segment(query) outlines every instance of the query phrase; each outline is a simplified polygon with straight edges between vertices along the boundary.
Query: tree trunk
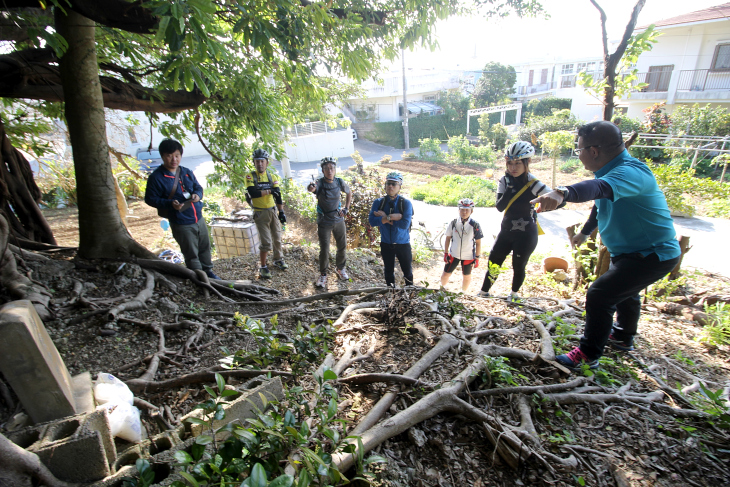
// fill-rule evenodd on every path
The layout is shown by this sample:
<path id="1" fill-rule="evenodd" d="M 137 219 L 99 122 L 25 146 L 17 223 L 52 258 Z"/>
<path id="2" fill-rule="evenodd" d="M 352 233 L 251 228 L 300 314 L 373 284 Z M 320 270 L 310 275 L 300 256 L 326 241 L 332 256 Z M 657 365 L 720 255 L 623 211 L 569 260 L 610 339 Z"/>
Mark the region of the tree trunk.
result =
<path id="1" fill-rule="evenodd" d="M 0 166 L 0 186 L 5 186 L 2 190 L 3 201 L 2 205 L 6 218 L 12 229 L 12 233 L 16 236 L 42 243 L 56 244 L 53 234 L 38 205 L 41 197 L 41 192 L 34 180 L 31 168 L 28 162 L 18 150 L 12 146 L 10 141 L 6 134 L 4 125 L 0 120 L 0 151 L 2 159 Z"/>
<path id="2" fill-rule="evenodd" d="M 681 252 L 680 259 L 675 267 L 670 274 L 669 277 L 670 280 L 674 280 L 678 278 L 680 274 L 682 261 L 684 256 L 691 248 L 689 244 L 691 238 L 687 236 L 680 236 L 679 238 L 680 248 Z"/>
<path id="3" fill-rule="evenodd" d="M 136 242 L 131 236 L 122 222 L 117 204 L 106 133 L 104 108 L 95 45 L 95 26 L 94 22 L 70 10 L 65 13 L 55 8 L 56 29 L 68 41 L 68 49 L 60 60 L 60 67 L 65 97 L 65 112 L 72 146 L 76 178 L 79 221 L 79 256 L 86 258 L 115 257 L 134 255 L 149 258 L 153 254 Z"/>

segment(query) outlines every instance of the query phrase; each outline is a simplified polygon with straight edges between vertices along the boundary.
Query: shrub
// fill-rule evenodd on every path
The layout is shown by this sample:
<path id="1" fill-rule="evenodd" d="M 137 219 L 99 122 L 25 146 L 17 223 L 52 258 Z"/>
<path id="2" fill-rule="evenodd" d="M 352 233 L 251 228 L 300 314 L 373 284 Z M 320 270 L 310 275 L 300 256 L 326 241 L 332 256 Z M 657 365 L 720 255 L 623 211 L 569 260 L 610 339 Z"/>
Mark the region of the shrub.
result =
<path id="1" fill-rule="evenodd" d="M 466 134 L 466 118 L 452 119 L 444 115 L 418 117 L 409 119 L 409 148 L 419 147 L 419 140 L 428 138 L 440 140 L 446 140 L 451 136 Z M 402 123 L 398 122 L 379 122 L 374 124 L 375 130 L 369 134 L 369 138 L 373 141 L 381 144 L 399 148 L 404 147 L 404 137 Z M 470 135 L 478 135 L 479 125 L 479 118 L 473 117 L 470 123 Z"/>
<path id="2" fill-rule="evenodd" d="M 692 106 L 684 105 L 680 105 L 675 108 L 671 115 L 670 122 L 672 132 L 677 135 L 716 136 L 722 137 L 730 134 L 730 114 L 728 114 L 727 108 L 719 106 L 713 107 L 709 104 L 703 107 L 696 103 Z"/>
<path id="3" fill-rule="evenodd" d="M 547 98 L 530 100 L 528 103 L 523 105 L 523 110 L 522 115 L 523 121 L 526 121 L 533 117 L 540 117 L 551 116 L 554 112 L 571 108 L 572 98 L 545 97 Z"/>
<path id="4" fill-rule="evenodd" d="M 486 180 L 477 176 L 468 176 L 453 174 L 442 177 L 439 181 L 414 188 L 410 195 L 413 199 L 432 204 L 448 206 L 456 206 L 459 200 L 468 197 L 475 201 L 476 205 L 482 207 L 494 207 L 496 198 L 496 183 L 490 180 Z"/>
<path id="5" fill-rule="evenodd" d="M 538 139 L 544 150 L 548 152 L 551 158 L 557 159 L 561 153 L 569 152 L 573 150 L 575 138 L 574 135 L 567 131 L 561 130 L 562 131 L 549 132 L 543 133 Z"/>
<path id="6" fill-rule="evenodd" d="M 576 130 L 579 125 L 583 124 L 583 121 L 579 119 L 566 110 L 556 111 L 552 116 L 542 117 L 532 117 L 523 128 L 522 126 L 518 133 L 518 139 L 523 141 L 532 142 L 533 134 L 537 139 L 543 134 L 547 132 L 566 131 L 571 131 Z"/>
<path id="7" fill-rule="evenodd" d="M 655 176 L 657 183 L 664 193 L 670 210 L 691 215 L 695 214 L 695 208 L 688 199 L 688 195 L 710 198 L 716 198 L 725 199 L 730 197 L 730 187 L 720 182 L 707 179 L 694 177 L 695 172 L 693 169 L 685 170 L 679 167 L 666 164 L 650 164 L 651 169 Z"/>
<path id="8" fill-rule="evenodd" d="M 316 204 L 314 199 L 311 194 L 304 188 L 291 179 L 285 179 L 281 185 L 281 189 L 283 201 L 286 206 L 293 209 L 305 220 L 312 222 L 316 222 Z"/>
<path id="9" fill-rule="evenodd" d="M 504 149 L 509 138 L 509 135 L 505 127 L 501 124 L 496 124 L 489 127 L 487 134 L 487 138 L 491 143 L 494 148 L 499 151 Z"/>
<path id="10" fill-rule="evenodd" d="M 431 161 L 445 161 L 445 155 L 441 149 L 440 145 L 440 141 L 436 139 L 427 138 L 425 139 L 419 139 L 419 156 L 422 160 Z"/>
<path id="11" fill-rule="evenodd" d="M 449 152 L 448 157 L 450 161 L 458 164 L 475 163 L 491 166 L 493 167 L 497 157 L 492 148 L 488 145 L 479 147 L 472 146 L 464 136 L 450 137 L 448 144 Z"/>

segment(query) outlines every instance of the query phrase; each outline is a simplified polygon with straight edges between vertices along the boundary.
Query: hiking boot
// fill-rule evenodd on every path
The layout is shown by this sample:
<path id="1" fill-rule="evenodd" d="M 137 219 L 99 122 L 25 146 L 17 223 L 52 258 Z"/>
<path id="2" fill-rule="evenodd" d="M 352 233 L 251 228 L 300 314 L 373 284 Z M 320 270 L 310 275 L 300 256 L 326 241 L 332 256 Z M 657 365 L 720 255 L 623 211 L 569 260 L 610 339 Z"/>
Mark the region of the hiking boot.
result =
<path id="1" fill-rule="evenodd" d="M 573 370 L 580 369 L 583 363 L 588 364 L 590 369 L 598 369 L 598 359 L 593 360 L 589 360 L 587 356 L 581 351 L 579 347 L 575 347 L 573 350 L 566 354 L 560 355 L 556 357 L 556 361 L 565 366 Z"/>
<path id="2" fill-rule="evenodd" d="M 522 301 L 522 298 L 515 292 L 510 292 L 510 293 L 507 297 L 507 301 L 515 303 L 518 303 Z"/>
<path id="3" fill-rule="evenodd" d="M 322 288 L 326 288 L 327 286 L 327 274 L 322 274 L 324 275 L 320 275 L 315 284 L 315 287 Z"/>
<path id="4" fill-rule="evenodd" d="M 209 279 L 220 280 L 222 279 L 211 270 L 207 270 L 209 271 L 206 271 L 206 275 L 207 275 Z"/>
<path id="5" fill-rule="evenodd" d="M 621 340 L 617 338 L 612 332 L 608 339 L 608 343 L 612 348 L 623 351 L 632 351 L 635 349 L 633 345 L 633 336 L 628 339 Z"/>
<path id="6" fill-rule="evenodd" d="M 264 279 L 271 279 L 272 275 L 270 271 L 267 266 L 262 266 L 264 267 L 260 267 L 260 277 Z"/>
<path id="7" fill-rule="evenodd" d="M 341 280 L 349 280 L 349 276 L 345 268 L 341 268 L 343 269 L 336 269 L 336 273 Z"/>
<path id="8" fill-rule="evenodd" d="M 488 298 L 491 297 L 490 293 L 486 291 L 481 291 L 481 290 L 475 295 L 478 297 L 484 298 Z"/>
<path id="9" fill-rule="evenodd" d="M 283 270 L 285 270 L 289 268 L 289 265 L 284 262 L 284 260 L 281 260 L 274 262 L 274 265 L 280 269 Z"/>

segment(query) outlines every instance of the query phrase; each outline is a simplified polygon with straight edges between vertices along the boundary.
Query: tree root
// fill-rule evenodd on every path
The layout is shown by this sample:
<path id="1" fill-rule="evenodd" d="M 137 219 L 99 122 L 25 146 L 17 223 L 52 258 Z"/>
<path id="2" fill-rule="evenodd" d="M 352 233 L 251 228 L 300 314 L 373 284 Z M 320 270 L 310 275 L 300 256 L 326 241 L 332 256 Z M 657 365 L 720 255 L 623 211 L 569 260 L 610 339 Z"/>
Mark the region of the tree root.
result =
<path id="1" fill-rule="evenodd" d="M 112 321 L 116 320 L 119 314 L 125 311 L 131 311 L 146 308 L 146 301 L 152 297 L 154 292 L 155 280 L 153 273 L 144 269 L 146 277 L 146 287 L 141 291 L 131 300 L 111 308 L 107 314 L 107 320 Z"/>
<path id="2" fill-rule="evenodd" d="M 28 481 L 28 479 L 36 480 L 41 484 L 47 487 L 70 487 L 75 484 L 70 484 L 57 479 L 40 460 L 36 454 L 29 452 L 10 441 L 4 435 L 0 433 L 0 485 L 16 486 L 35 485 L 35 482 Z"/>

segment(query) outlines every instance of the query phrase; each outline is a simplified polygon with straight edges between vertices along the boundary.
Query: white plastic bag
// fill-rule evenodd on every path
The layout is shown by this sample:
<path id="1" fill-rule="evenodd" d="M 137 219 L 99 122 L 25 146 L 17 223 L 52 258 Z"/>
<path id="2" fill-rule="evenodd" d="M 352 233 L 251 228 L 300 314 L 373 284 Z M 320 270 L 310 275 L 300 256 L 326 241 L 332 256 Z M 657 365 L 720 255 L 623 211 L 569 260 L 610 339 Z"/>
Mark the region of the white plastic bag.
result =
<path id="1" fill-rule="evenodd" d="M 99 373 L 94 388 L 94 396 L 97 404 L 116 403 L 120 403 L 124 402 L 133 405 L 134 395 L 126 384 L 111 374 L 105 373 Z"/>
<path id="2" fill-rule="evenodd" d="M 113 403 L 109 402 L 97 407 L 97 409 L 104 408 L 108 409 L 108 416 L 112 435 L 134 443 L 140 442 L 142 439 L 140 413 L 137 408 L 125 402 Z"/>

